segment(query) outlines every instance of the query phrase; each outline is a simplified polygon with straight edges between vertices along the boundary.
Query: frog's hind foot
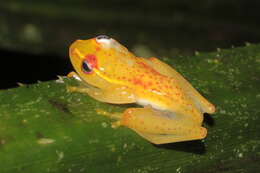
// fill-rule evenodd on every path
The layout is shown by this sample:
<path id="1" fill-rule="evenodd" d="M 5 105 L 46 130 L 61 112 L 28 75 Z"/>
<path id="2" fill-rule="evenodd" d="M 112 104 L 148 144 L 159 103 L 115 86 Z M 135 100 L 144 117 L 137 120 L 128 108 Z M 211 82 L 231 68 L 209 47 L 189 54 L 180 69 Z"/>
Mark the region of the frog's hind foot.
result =
<path id="1" fill-rule="evenodd" d="M 111 123 L 111 127 L 113 128 L 117 128 L 121 126 L 122 126 L 121 121 L 122 113 L 110 113 L 104 110 L 100 109 L 96 109 L 97 114 L 108 117 L 112 119 L 116 119 L 117 121 Z"/>
<path id="2" fill-rule="evenodd" d="M 205 138 L 207 134 L 207 130 L 206 129 L 202 127 L 199 127 L 195 130 L 199 133 L 193 134 L 184 134 L 180 135 L 176 134 L 152 134 L 140 132 L 136 131 L 136 134 L 137 133 L 141 136 L 149 141 L 154 144 L 162 144 L 171 143 L 187 141 L 196 140 L 204 139 Z"/>

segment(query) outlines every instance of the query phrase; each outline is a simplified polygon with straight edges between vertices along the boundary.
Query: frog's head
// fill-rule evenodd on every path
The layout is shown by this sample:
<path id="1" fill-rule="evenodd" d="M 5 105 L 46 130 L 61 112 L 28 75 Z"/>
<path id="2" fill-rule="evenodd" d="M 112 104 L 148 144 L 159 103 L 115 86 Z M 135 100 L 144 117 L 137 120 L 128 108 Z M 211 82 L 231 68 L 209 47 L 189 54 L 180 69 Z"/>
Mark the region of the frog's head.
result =
<path id="1" fill-rule="evenodd" d="M 78 40 L 73 43 L 70 47 L 69 53 L 72 64 L 74 68 L 80 77 L 82 79 L 88 83 L 94 86 L 101 87 L 108 84 L 106 83 L 115 81 L 118 74 L 121 73 L 123 68 L 122 65 L 124 66 L 133 62 L 132 58 L 135 56 L 131 53 L 123 46 L 115 40 L 105 35 L 101 35 L 94 38 L 86 40 Z"/>

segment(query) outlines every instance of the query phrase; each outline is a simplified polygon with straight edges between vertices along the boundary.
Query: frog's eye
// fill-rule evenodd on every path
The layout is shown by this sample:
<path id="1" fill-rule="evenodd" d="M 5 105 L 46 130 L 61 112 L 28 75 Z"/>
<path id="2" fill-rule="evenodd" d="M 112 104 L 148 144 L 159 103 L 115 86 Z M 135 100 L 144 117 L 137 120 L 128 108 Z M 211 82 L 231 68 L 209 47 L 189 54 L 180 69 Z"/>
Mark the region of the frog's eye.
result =
<path id="1" fill-rule="evenodd" d="M 85 57 L 85 58 L 82 62 L 81 67 L 83 72 L 87 74 L 91 73 L 92 72 L 94 68 L 98 68 L 97 63 L 97 59 L 95 55 L 91 54 L 87 54 Z"/>
<path id="2" fill-rule="evenodd" d="M 96 41 L 99 43 L 108 43 L 112 40 L 111 39 L 109 36 L 104 35 L 100 35 L 96 37 Z"/>
<path id="3" fill-rule="evenodd" d="M 82 63 L 82 68 L 83 72 L 88 74 L 92 72 L 92 68 L 90 64 L 89 64 L 87 60 L 84 60 Z"/>

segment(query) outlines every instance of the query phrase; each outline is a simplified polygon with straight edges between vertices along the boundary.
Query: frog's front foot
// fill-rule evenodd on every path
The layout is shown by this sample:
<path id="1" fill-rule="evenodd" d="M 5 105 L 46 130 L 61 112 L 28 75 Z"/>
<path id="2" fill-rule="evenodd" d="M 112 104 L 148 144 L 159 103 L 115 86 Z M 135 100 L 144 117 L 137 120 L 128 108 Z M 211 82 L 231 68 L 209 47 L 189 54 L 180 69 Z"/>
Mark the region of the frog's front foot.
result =
<path id="1" fill-rule="evenodd" d="M 76 72 L 73 71 L 67 74 L 68 79 L 69 78 L 73 78 L 79 81 L 83 81 L 81 79 Z"/>
<path id="2" fill-rule="evenodd" d="M 86 94 L 89 94 L 90 90 L 90 89 L 86 87 L 74 86 L 67 86 L 67 92 L 74 92 Z"/>

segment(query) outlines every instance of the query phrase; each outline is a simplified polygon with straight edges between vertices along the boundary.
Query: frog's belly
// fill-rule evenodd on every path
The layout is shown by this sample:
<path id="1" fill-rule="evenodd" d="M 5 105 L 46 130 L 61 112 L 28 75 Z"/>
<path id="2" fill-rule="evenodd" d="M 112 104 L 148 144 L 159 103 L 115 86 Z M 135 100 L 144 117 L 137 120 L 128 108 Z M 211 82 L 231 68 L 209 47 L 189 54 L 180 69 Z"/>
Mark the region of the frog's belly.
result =
<path id="1" fill-rule="evenodd" d="M 160 110 L 167 110 L 167 107 L 164 105 L 157 103 L 154 102 L 146 99 L 142 99 L 138 98 L 136 103 L 143 106 L 150 106 L 155 109 Z"/>

